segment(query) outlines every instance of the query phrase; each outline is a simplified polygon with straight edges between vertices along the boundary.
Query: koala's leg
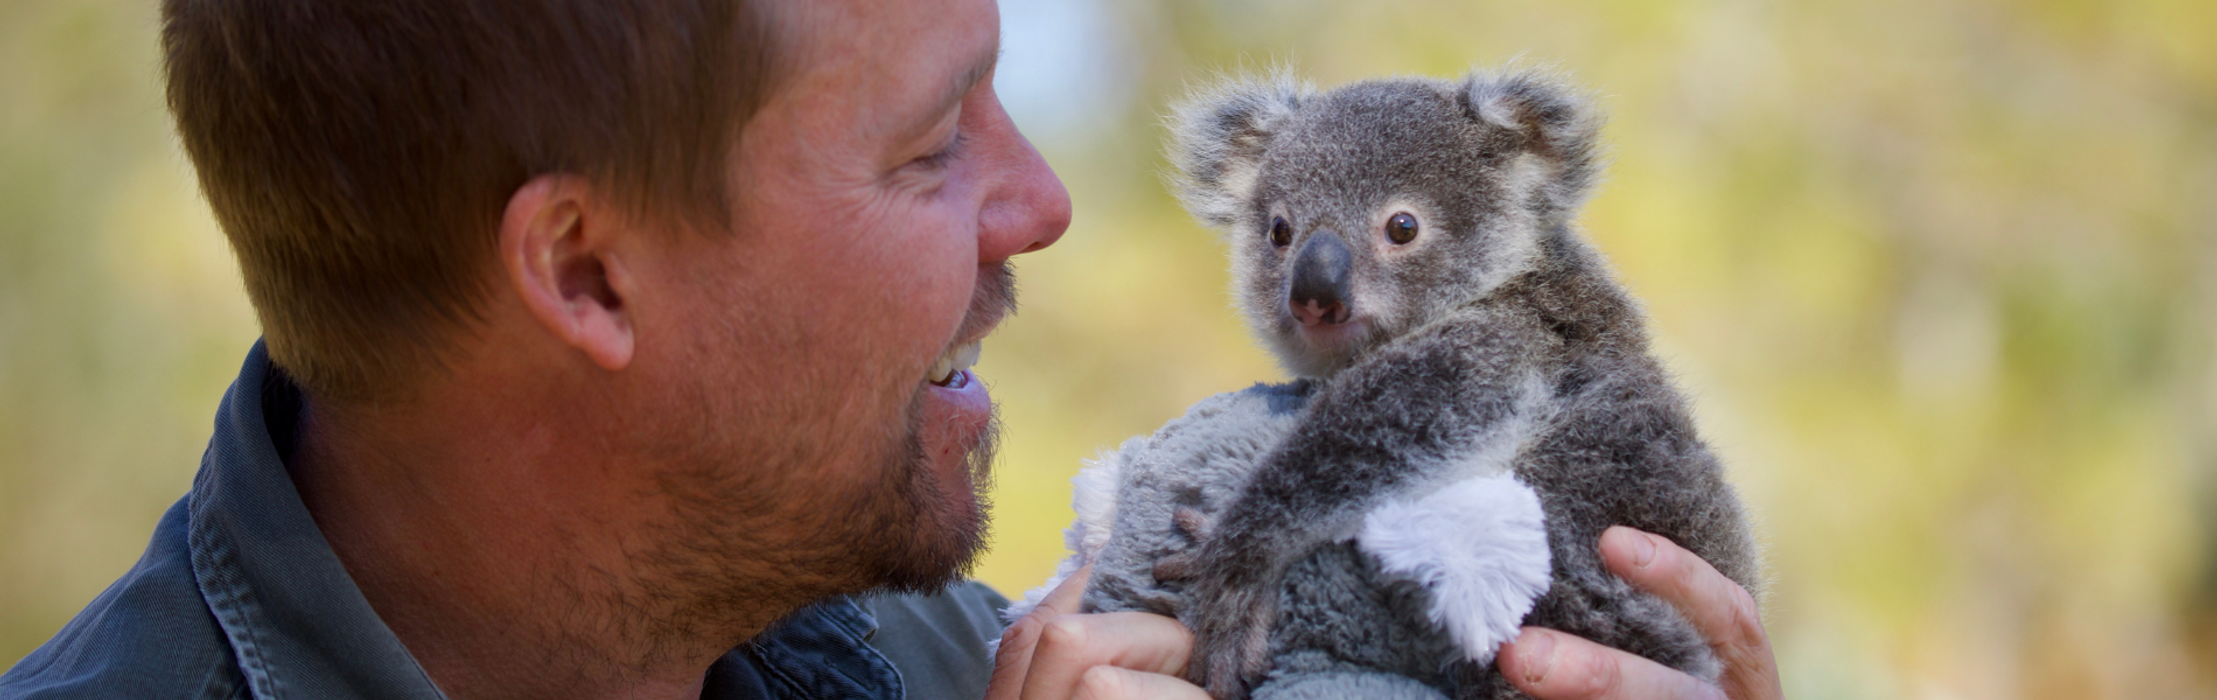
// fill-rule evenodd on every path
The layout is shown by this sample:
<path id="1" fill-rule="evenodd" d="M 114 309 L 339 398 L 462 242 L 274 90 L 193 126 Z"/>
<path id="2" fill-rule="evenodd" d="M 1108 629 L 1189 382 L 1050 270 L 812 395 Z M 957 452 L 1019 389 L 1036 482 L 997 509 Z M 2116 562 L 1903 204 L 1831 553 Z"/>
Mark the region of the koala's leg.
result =
<path id="1" fill-rule="evenodd" d="M 1276 593 L 1287 569 L 1323 545 L 1354 537 L 1364 515 L 1384 499 L 1440 477 L 1432 472 L 1515 417 L 1539 385 L 1527 363 L 1544 353 L 1535 345 L 1551 337 L 1526 318 L 1473 311 L 1459 323 L 1443 323 L 1375 350 L 1373 356 L 1340 373 L 1318 390 L 1285 441 L 1267 456 L 1243 491 L 1220 516 L 1201 551 L 1181 619 L 1197 636 L 1188 675 L 1218 698 L 1235 699 L 1268 668 L 1267 633 L 1275 617 Z"/>
<path id="2" fill-rule="evenodd" d="M 1706 680 L 1716 680 L 1722 667 L 1699 632 L 1665 600 L 1631 586 L 1606 570 L 1597 552 L 1600 528 L 1569 526 L 1550 528 L 1551 548 L 1556 565 L 1550 590 L 1535 603 L 1524 624 L 1560 630 L 1608 646 L 1633 653 Z"/>
<path id="3" fill-rule="evenodd" d="M 1658 375 L 1619 370 L 1589 389 L 1588 395 L 1611 398 L 1573 404 L 1550 433 L 1531 448 L 1518 466 L 1519 476 L 1541 496 L 1555 568 L 1551 588 L 1535 605 L 1525 624 L 1554 628 L 1645 657 L 1703 679 L 1714 680 L 1721 670 L 1718 660 L 1698 632 L 1668 602 L 1633 587 L 1606 570 L 1599 553 L 1599 536 L 1611 525 L 1625 525 L 1663 536 L 1694 552 L 1743 585 L 1751 583 L 1756 555 L 1740 507 L 1713 456 L 1696 436 L 1683 404 Z"/>

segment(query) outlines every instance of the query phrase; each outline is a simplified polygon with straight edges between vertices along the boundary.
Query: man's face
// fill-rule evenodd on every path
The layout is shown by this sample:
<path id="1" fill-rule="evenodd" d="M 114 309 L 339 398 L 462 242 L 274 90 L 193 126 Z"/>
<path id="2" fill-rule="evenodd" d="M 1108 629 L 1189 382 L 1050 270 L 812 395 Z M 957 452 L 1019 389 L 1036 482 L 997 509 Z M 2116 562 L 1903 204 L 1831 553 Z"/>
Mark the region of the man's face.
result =
<path id="1" fill-rule="evenodd" d="M 733 235 L 681 237 L 671 255 L 644 265 L 656 279 L 636 309 L 641 369 L 670 391 L 665 424 L 639 426 L 671 467 L 658 486 L 678 504 L 679 536 L 645 554 L 663 569 L 710 576 L 726 561 L 768 562 L 794 585 L 829 592 L 882 585 L 929 587 L 962 572 L 982 542 L 984 466 L 990 457 L 993 409 L 982 382 L 961 371 L 943 386 L 930 381 L 935 362 L 987 334 L 1012 303 L 1005 264 L 1008 257 L 1052 244 L 1069 223 L 1068 193 L 1006 116 L 990 86 L 999 28 L 992 0 L 789 2 L 777 26 L 794 37 L 786 78 L 745 130 L 731 170 Z"/>

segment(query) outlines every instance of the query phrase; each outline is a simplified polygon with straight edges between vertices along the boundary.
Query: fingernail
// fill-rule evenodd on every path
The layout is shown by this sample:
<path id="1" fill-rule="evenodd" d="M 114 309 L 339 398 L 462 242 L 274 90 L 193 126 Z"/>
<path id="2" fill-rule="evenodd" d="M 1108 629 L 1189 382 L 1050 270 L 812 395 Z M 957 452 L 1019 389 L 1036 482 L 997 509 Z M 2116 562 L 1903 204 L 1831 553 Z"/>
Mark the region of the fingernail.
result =
<path id="1" fill-rule="evenodd" d="M 1645 568 L 1654 560 L 1656 552 L 1656 545 L 1651 535 L 1635 532 L 1630 534 L 1632 539 L 1633 561 L 1636 567 Z"/>
<path id="2" fill-rule="evenodd" d="M 1516 640 L 1515 645 L 1524 673 L 1527 685 L 1536 685 L 1542 682 L 1551 669 L 1554 658 L 1555 641 L 1550 634 L 1534 630 L 1527 630 Z"/>

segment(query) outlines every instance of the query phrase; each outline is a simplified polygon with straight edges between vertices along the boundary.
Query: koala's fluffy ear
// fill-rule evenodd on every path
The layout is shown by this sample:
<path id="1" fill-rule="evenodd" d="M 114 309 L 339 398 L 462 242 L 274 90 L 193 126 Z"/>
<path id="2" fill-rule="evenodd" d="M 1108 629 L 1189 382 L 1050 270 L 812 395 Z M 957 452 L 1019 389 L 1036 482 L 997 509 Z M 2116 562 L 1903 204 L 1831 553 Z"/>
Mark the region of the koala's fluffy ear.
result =
<path id="1" fill-rule="evenodd" d="M 1295 79 L 1289 72 L 1280 71 L 1265 79 L 1233 79 L 1215 88 L 1194 93 L 1175 107 L 1168 123 L 1172 137 L 1169 157 L 1175 169 L 1171 184 L 1185 208 L 1204 223 L 1220 228 L 1236 224 L 1247 201 L 1252 195 L 1263 154 L 1286 118 L 1314 93 L 1314 88 Z"/>
<path id="2" fill-rule="evenodd" d="M 1575 210 L 1593 186 L 1601 168 L 1598 134 L 1603 119 L 1589 104 L 1588 97 L 1561 80 L 1540 71 L 1526 69 L 1502 73 L 1472 72 L 1463 85 L 1463 96 L 1472 114 L 1483 124 L 1512 132 L 1516 150 L 1538 156 L 1548 167 L 1551 183 L 1545 194 L 1549 204 L 1562 214 Z"/>

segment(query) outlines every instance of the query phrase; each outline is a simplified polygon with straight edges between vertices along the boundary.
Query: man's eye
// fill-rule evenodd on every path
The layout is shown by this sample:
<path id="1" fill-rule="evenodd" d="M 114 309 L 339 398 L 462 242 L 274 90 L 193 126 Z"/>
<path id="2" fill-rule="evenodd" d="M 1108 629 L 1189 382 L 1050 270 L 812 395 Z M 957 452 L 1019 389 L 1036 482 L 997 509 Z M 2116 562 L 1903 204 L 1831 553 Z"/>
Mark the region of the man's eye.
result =
<path id="1" fill-rule="evenodd" d="M 935 152 L 916 159 L 914 163 L 923 167 L 933 169 L 940 169 L 959 156 L 967 140 L 967 135 L 958 131 L 945 147 Z"/>

